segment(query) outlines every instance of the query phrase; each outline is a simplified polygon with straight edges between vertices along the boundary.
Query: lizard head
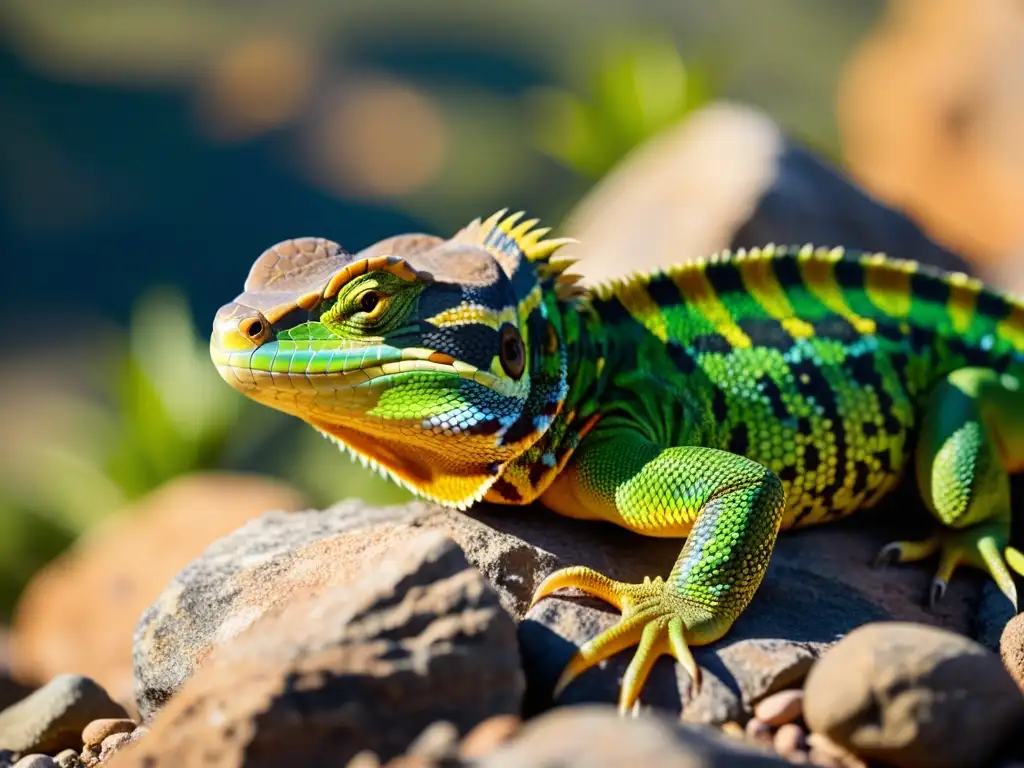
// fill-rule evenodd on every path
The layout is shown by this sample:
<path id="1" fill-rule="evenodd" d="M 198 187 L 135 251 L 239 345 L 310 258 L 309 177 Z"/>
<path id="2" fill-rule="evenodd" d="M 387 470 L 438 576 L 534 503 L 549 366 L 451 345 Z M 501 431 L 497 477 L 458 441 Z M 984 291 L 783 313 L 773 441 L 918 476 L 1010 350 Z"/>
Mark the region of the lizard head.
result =
<path id="1" fill-rule="evenodd" d="M 566 391 L 565 353 L 555 325 L 549 321 L 544 282 L 555 283 L 563 267 L 550 257 L 565 240 L 541 240 L 546 231 L 502 212 L 485 221 L 476 220 L 449 240 L 420 233 L 389 238 L 353 255 L 332 241 L 316 238 L 289 239 L 268 249 L 253 264 L 241 294 L 216 313 L 210 353 L 222 377 L 232 386 L 257 402 L 299 417 L 364 461 L 426 498 L 461 508 L 481 498 L 507 463 L 527 449 L 545 431 L 561 407 Z"/>

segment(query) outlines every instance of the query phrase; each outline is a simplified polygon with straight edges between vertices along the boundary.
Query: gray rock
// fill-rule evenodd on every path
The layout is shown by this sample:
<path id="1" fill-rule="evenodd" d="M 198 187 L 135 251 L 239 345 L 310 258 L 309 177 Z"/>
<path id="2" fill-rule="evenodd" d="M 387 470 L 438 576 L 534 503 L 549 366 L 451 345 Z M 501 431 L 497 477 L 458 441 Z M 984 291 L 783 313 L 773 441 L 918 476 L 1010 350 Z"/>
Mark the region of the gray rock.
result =
<path id="1" fill-rule="evenodd" d="M 16 762 L 13 768 L 59 768 L 58 764 L 50 756 L 42 754 L 31 754 L 23 757 Z"/>
<path id="2" fill-rule="evenodd" d="M 528 722 L 515 738 L 486 755 L 475 764 L 481 768 L 519 768 L 523 766 L 546 766 L 599 768 L 637 765 L 647 768 L 701 768 L 715 766 L 786 766 L 785 762 L 769 752 L 742 746 L 717 734 L 690 726 L 671 723 L 664 717 L 648 715 L 638 718 L 620 718 L 613 707 L 585 706 L 558 709 Z"/>
<path id="3" fill-rule="evenodd" d="M 246 631 L 218 648 L 153 721 L 148 736 L 114 756 L 110 766 L 174 766 L 204 764 L 263 766 L 343 765 L 361 750 L 371 750 L 386 759 L 400 754 L 435 721 L 448 721 L 461 736 L 491 716 L 518 714 L 524 689 L 514 622 L 502 608 L 494 591 L 448 536 L 436 531 L 420 531 L 416 537 L 352 565 L 352 579 L 291 593 L 288 604 L 267 612 Z M 315 560 L 306 563 L 311 570 L 330 567 L 330 562 Z"/>
<path id="4" fill-rule="evenodd" d="M 900 622 L 881 622 L 858 628 L 838 643 L 813 667 L 806 682 L 804 712 L 807 725 L 860 757 L 898 766 L 948 768 L 985 764 L 1015 730 L 1024 727 L 1024 698 L 994 653 L 966 637 L 932 627 Z"/>
<path id="5" fill-rule="evenodd" d="M 77 675 L 67 674 L 58 676 L 23 700 L 0 712 L 0 748 L 22 753 L 37 752 L 55 753 L 63 749 L 81 747 L 81 734 L 84 727 L 94 720 L 102 718 L 127 718 L 127 712 L 110 698 L 105 690 L 91 679 Z"/>

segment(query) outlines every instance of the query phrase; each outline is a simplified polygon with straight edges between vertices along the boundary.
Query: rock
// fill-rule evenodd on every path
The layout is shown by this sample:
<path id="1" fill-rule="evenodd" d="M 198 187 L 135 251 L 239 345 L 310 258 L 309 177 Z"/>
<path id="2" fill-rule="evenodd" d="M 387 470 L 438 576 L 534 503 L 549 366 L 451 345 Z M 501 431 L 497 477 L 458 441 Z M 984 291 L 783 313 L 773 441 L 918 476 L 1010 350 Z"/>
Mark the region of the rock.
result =
<path id="1" fill-rule="evenodd" d="M 110 698 L 105 690 L 92 680 L 84 676 L 67 674 L 58 676 L 25 699 L 0 712 L 0 748 L 23 753 L 34 751 L 52 753 L 68 748 L 81 747 L 81 732 L 93 720 L 110 717 L 121 718 L 126 716 L 124 709 Z"/>
<path id="2" fill-rule="evenodd" d="M 725 637 L 710 647 L 692 649 L 704 677 L 699 695 L 694 696 L 688 675 L 667 656 L 657 662 L 640 698 L 644 704 L 683 714 L 684 720 L 717 725 L 730 720 L 744 721 L 753 711 L 753 703 L 776 691 L 799 684 L 816 658 L 832 643 L 859 625 L 888 618 L 940 625 L 963 633 L 969 630 L 972 602 L 977 600 L 980 578 L 966 571 L 960 572 L 934 614 L 926 609 L 924 597 L 930 574 L 927 568 L 872 568 L 873 555 L 890 539 L 914 535 L 914 517 L 906 514 L 907 500 L 897 496 L 881 504 L 878 510 L 837 524 L 781 534 L 765 579 L 749 607 Z M 547 709 L 554 682 L 578 646 L 618 621 L 618 614 L 606 604 L 593 598 L 555 596 L 542 601 L 530 611 L 519 630 L 527 681 L 527 713 Z M 644 575 L 668 574 L 678 553 L 679 543 L 668 539 L 642 539 L 608 526 L 590 528 L 582 521 L 570 521 L 575 534 L 553 521 L 552 530 L 562 530 L 584 554 L 565 563 L 590 565 L 622 581 L 640 581 Z M 633 653 L 629 650 L 582 674 L 563 691 L 558 703 L 616 702 L 621 680 Z M 902 512 L 898 518 L 890 513 L 896 507 Z"/>
<path id="3" fill-rule="evenodd" d="M 312 593 L 355 577 L 391 547 L 418 537 L 424 530 L 437 529 L 449 535 L 463 548 L 469 561 L 485 574 L 498 593 L 502 605 L 516 618 L 522 617 L 537 583 L 562 562 L 556 555 L 525 539 L 549 544 L 556 551 L 576 556 L 570 538 L 560 544 L 557 538 L 565 528 L 556 526 L 550 535 L 545 533 L 552 516 L 485 508 L 470 515 L 417 503 L 399 507 L 371 508 L 361 502 L 345 502 L 324 511 L 266 514 L 218 541 L 173 579 L 159 599 L 143 613 L 136 632 L 135 656 L 137 707 L 145 718 L 151 717 L 217 646 L 224 645 L 268 611 L 287 604 L 297 592 Z"/>
<path id="4" fill-rule="evenodd" d="M 1024 698 L 993 653 L 972 640 L 944 630 L 901 622 L 883 622 L 861 627 L 840 641 L 813 667 L 805 685 L 804 717 L 809 727 L 862 758 L 903 766 L 933 766 L 937 768 L 977 765 L 992 756 L 1014 730 L 1024 726 Z"/>
<path id="5" fill-rule="evenodd" d="M 464 759 L 474 759 L 484 755 L 516 734 L 523 723 L 518 715 L 498 715 L 482 722 L 473 728 L 465 737 L 459 747 L 458 756 Z"/>
<path id="6" fill-rule="evenodd" d="M 376 510 L 359 502 L 345 502 L 324 511 L 265 515 L 213 544 L 204 555 L 181 572 L 140 621 L 135 652 L 139 711 L 150 716 L 191 675 L 200 662 L 267 611 L 286 603 L 298 592 L 314 592 L 353 577 L 389 548 L 434 528 L 452 537 L 496 590 L 503 606 L 521 622 L 519 633 L 528 685 L 527 714 L 551 707 L 550 691 L 575 647 L 618 619 L 608 605 L 592 599 L 559 595 L 543 600 L 527 615 L 528 602 L 538 584 L 551 570 L 568 565 L 588 565 L 621 580 L 640 581 L 646 575 L 668 574 L 681 546 L 681 541 L 641 537 L 610 525 L 565 519 L 536 506 L 519 509 L 479 505 L 464 514 L 419 503 Z M 965 633 L 982 578 L 968 570 L 958 574 L 935 614 L 925 609 L 924 597 L 931 573 L 924 567 L 870 568 L 877 549 L 894 537 L 916 535 L 929 524 L 925 512 L 916 520 L 906 514 L 907 499 L 896 498 L 876 511 L 838 524 L 781 535 L 767 577 L 749 609 L 726 638 L 711 648 L 695 648 L 696 659 L 705 669 L 701 696 L 692 698 L 689 677 L 666 658 L 658 662 L 641 698 L 645 704 L 680 712 L 686 704 L 687 720 L 718 724 L 731 720 L 746 721 L 755 702 L 776 691 L 799 684 L 815 659 L 831 643 L 860 624 L 885 618 L 939 624 Z M 566 690 L 559 703 L 614 703 L 630 652 L 625 652 L 581 676 Z M 887 512 L 900 508 L 899 524 Z"/>
<path id="7" fill-rule="evenodd" d="M 216 650 L 154 720 L 148 737 L 115 756 L 110 766 L 243 765 L 247 767 L 343 764 L 362 750 L 372 750 L 384 760 L 400 755 L 426 727 L 439 720 L 450 722 L 461 736 L 488 717 L 519 713 L 523 689 L 514 622 L 501 607 L 497 596 L 450 538 L 437 531 L 420 531 L 419 535 L 374 555 L 371 568 L 363 561 L 336 564 L 350 569 L 351 579 L 305 592 L 292 590 L 287 605 L 266 613 L 256 624 Z M 306 564 L 311 569 L 327 567 L 327 562 L 315 558 Z"/>
<path id="8" fill-rule="evenodd" d="M 115 734 L 133 732 L 136 726 L 135 722 L 129 719 L 106 718 L 91 721 L 82 732 L 82 743 L 87 747 L 94 747 L 100 745 L 108 737 Z"/>
<path id="9" fill-rule="evenodd" d="M 608 768 L 612 766 L 641 765 L 647 768 L 699 768 L 715 766 L 782 766 L 787 765 L 771 753 L 740 745 L 736 740 L 689 726 L 671 723 L 667 718 L 650 715 L 638 718 L 622 718 L 613 707 L 583 706 L 557 709 L 526 723 L 518 736 L 474 763 L 478 768 L 519 768 L 523 766 L 558 766 L 562 768 Z"/>
<path id="10" fill-rule="evenodd" d="M 42 754 L 31 754 L 23 757 L 16 762 L 13 768 L 58 768 L 58 764 L 49 756 Z"/>
<path id="11" fill-rule="evenodd" d="M 116 752 L 133 741 L 132 733 L 121 732 L 112 734 L 106 737 L 101 743 L 99 753 L 99 758 L 100 762 L 106 761 Z"/>
<path id="12" fill-rule="evenodd" d="M 582 259 L 576 269 L 592 284 L 636 270 L 648 270 L 702 257 L 725 248 L 761 246 L 769 243 L 838 245 L 906 256 L 949 269 L 969 270 L 966 261 L 929 240 L 915 223 L 871 197 L 847 178 L 786 135 L 766 114 L 752 108 L 719 102 L 691 114 L 685 121 L 646 142 L 603 178 L 568 217 L 567 232 L 581 243 L 563 250 Z"/>
<path id="13" fill-rule="evenodd" d="M 1000 639 L 1000 654 L 1005 667 L 1020 689 L 1024 692 L 1024 614 L 1017 614 L 1006 624 Z"/>
<path id="14" fill-rule="evenodd" d="M 59 768 L 81 768 L 81 764 L 78 753 L 73 749 L 66 749 L 57 754 L 54 759 Z"/>
<path id="15" fill-rule="evenodd" d="M 877 29 L 863 39 L 846 66 L 838 88 L 837 121 L 842 139 L 844 160 L 852 175 L 875 195 L 919 220 L 935 239 L 969 256 L 991 279 L 996 279 L 1008 290 L 1021 291 L 1020 249 L 1024 239 L 1024 163 L 1017 138 L 1024 127 L 1024 90 L 1021 77 L 1024 64 L 1024 20 L 1013 0 L 994 0 L 968 10 L 959 0 L 903 0 L 881 17 Z"/>
<path id="16" fill-rule="evenodd" d="M 773 745 L 773 733 L 771 727 L 766 723 L 755 716 L 748 720 L 744 729 L 745 735 L 755 742 L 767 746 Z"/>
<path id="17" fill-rule="evenodd" d="M 784 723 L 775 733 L 773 743 L 776 751 L 788 760 L 795 762 L 807 762 L 805 752 L 807 747 L 806 740 L 806 734 L 800 726 L 794 723 Z"/>
<path id="18" fill-rule="evenodd" d="M 803 707 L 803 689 L 788 689 L 770 695 L 757 703 L 754 708 L 754 716 L 772 727 L 777 727 L 794 721 L 802 717 Z"/>
<path id="19" fill-rule="evenodd" d="M 866 764 L 854 755 L 833 742 L 822 734 L 816 733 L 807 734 L 806 742 L 810 750 L 808 756 L 811 763 L 826 768 L 866 768 Z"/>
<path id="20" fill-rule="evenodd" d="M 170 482 L 137 502 L 82 538 L 69 550 L 40 571 L 25 589 L 16 609 L 13 626 L 12 663 L 15 677 L 37 684 L 69 669 L 97 680 L 118 700 L 128 704 L 133 700 L 132 633 L 141 613 L 160 593 L 172 576 L 200 553 L 214 540 L 268 509 L 296 510 L 304 504 L 298 492 L 278 482 L 247 475 L 210 474 L 184 477 Z"/>

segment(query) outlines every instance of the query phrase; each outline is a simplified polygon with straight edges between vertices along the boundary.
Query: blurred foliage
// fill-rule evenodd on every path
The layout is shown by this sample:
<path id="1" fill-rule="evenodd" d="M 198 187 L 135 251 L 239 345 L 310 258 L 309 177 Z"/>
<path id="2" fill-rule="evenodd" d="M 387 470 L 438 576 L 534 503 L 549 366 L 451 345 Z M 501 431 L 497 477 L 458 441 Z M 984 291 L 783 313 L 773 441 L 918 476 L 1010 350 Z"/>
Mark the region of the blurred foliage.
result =
<path id="1" fill-rule="evenodd" d="M 615 39 L 607 42 L 599 51 L 591 72 L 588 94 L 580 94 L 557 88 L 537 89 L 532 96 L 532 106 L 536 117 L 535 138 L 540 149 L 581 175 L 592 180 L 598 180 L 635 147 L 664 130 L 679 123 L 686 115 L 712 101 L 712 91 L 708 70 L 685 62 L 676 45 L 667 36 L 654 34 L 637 39 Z"/>

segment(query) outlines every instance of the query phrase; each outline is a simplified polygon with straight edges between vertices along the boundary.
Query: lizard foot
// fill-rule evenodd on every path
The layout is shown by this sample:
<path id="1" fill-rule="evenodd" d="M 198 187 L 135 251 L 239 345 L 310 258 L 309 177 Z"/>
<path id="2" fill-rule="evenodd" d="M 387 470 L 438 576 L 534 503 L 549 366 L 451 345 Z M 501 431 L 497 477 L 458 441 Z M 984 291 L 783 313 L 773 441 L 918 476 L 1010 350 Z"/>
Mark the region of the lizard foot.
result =
<path id="1" fill-rule="evenodd" d="M 894 541 L 883 547 L 875 558 L 875 565 L 918 562 L 939 552 L 939 564 L 929 592 L 929 606 L 934 609 L 946 590 L 953 574 L 959 565 L 969 565 L 989 573 L 1000 589 L 1017 610 L 1017 593 L 1011 570 L 1024 576 L 1024 554 L 1012 546 L 1004 546 L 1005 536 L 1003 530 L 992 526 L 979 525 L 965 529 L 943 529 L 922 541 Z"/>
<path id="2" fill-rule="evenodd" d="M 538 587 L 531 605 L 560 588 L 573 587 L 606 601 L 622 611 L 622 618 L 616 625 L 585 643 L 576 652 L 563 671 L 552 694 L 557 697 L 572 680 L 587 669 L 629 647 L 638 646 L 624 676 L 620 691 L 619 711 L 624 714 L 633 707 L 656 660 L 663 654 L 670 654 L 688 671 L 696 691 L 700 685 L 700 671 L 689 649 L 689 645 L 703 645 L 718 639 L 728 628 L 708 614 L 707 610 L 674 592 L 661 577 L 652 580 L 647 577 L 641 585 L 615 581 L 589 568 L 571 567 L 552 572 Z"/>

